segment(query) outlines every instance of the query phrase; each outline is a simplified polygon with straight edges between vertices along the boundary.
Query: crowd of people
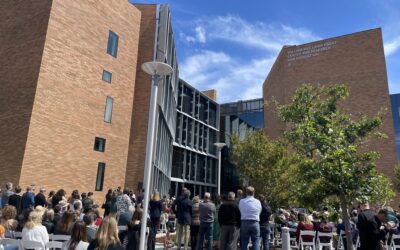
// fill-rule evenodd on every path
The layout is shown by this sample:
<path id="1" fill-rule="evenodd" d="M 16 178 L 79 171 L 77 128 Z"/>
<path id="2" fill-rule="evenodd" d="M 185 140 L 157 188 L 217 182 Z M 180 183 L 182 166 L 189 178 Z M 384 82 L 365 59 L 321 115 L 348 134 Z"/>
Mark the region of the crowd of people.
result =
<path id="1" fill-rule="evenodd" d="M 279 232 L 283 226 L 291 228 L 297 241 L 299 241 L 301 230 L 311 230 L 321 232 L 336 232 L 339 237 L 344 230 L 344 223 L 339 220 L 335 222 L 327 208 L 319 212 L 307 213 L 306 209 L 280 209 L 273 213 L 264 196 L 259 194 L 255 199 L 255 189 L 250 186 L 244 191 L 231 192 L 222 197 L 217 194 L 204 193 L 203 197 L 192 196 L 188 189 L 183 188 L 181 195 L 169 198 L 156 192 L 151 197 L 147 214 L 147 249 L 155 249 L 156 235 L 161 231 L 165 232 L 165 248 L 176 245 L 177 249 L 209 249 L 248 249 L 249 245 L 254 249 L 268 249 L 271 230 Z M 64 242 L 62 249 L 69 250 L 99 249 L 100 250 L 139 249 L 141 219 L 143 214 L 142 203 L 145 198 L 144 190 L 136 196 L 132 191 L 120 188 L 108 190 L 104 202 L 100 205 L 95 203 L 92 192 L 84 193 L 75 190 L 68 196 L 63 189 L 47 192 L 42 186 L 36 193 L 34 187 L 28 186 L 22 195 L 20 186 L 13 187 L 13 183 L 7 183 L 0 197 L 0 238 L 13 237 L 13 232 L 21 232 L 22 240 L 38 241 L 44 245 L 50 240 L 50 235 L 70 235 L 69 240 Z M 399 233 L 399 223 L 400 215 L 388 207 L 377 211 L 370 208 L 368 204 L 361 204 L 349 214 L 351 218 L 350 226 L 354 244 L 359 241 L 361 249 L 381 249 L 382 245 L 390 243 L 391 235 Z M 306 242 L 316 240 L 309 236 L 305 236 L 301 239 Z M 170 238 L 170 232 L 176 232 L 175 243 Z M 13 250 L 12 246 L 2 246 L 7 250 Z"/>

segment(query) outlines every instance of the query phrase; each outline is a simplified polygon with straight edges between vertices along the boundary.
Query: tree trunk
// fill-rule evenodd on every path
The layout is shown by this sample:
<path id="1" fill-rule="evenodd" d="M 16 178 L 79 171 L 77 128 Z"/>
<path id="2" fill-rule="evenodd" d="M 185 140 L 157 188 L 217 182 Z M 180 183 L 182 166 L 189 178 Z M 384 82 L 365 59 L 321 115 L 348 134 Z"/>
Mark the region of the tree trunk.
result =
<path id="1" fill-rule="evenodd" d="M 342 219 L 345 226 L 346 240 L 347 246 L 347 250 L 353 250 L 353 245 L 351 229 L 350 224 L 350 220 L 349 215 L 347 209 L 347 204 L 345 195 L 342 191 L 339 196 L 340 200 L 340 204 L 342 212 Z"/>

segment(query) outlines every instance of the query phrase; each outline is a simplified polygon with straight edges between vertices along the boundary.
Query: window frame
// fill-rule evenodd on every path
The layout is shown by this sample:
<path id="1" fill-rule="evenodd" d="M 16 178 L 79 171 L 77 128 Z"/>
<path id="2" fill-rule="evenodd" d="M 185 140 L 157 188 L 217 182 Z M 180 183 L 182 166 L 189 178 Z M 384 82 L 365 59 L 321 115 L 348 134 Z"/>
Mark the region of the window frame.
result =
<path id="1" fill-rule="evenodd" d="M 117 58 L 118 50 L 119 36 L 114 32 L 110 30 L 109 31 L 107 46 L 107 53 L 115 58 Z M 110 46 L 113 38 L 115 39 L 115 41 L 114 46 Z"/>
<path id="2" fill-rule="evenodd" d="M 97 137 L 96 135 L 94 143 L 94 151 L 99 152 L 105 152 L 106 140 L 105 138 Z M 102 140 L 103 142 L 103 150 L 100 150 L 96 149 L 96 141 L 99 141 L 97 140 Z"/>
<path id="3" fill-rule="evenodd" d="M 112 72 L 108 71 L 103 69 L 102 78 L 103 81 L 111 84 L 112 82 Z M 109 74 L 109 80 L 107 80 L 104 76 L 106 75 Z"/>
<path id="4" fill-rule="evenodd" d="M 106 164 L 103 162 L 98 162 L 97 172 L 96 176 L 95 191 L 103 191 L 105 173 L 106 169 Z"/>
<path id="5" fill-rule="evenodd" d="M 108 123 L 112 123 L 112 119 L 113 107 L 113 103 L 114 99 L 110 96 L 108 96 L 107 95 L 106 100 L 104 115 L 104 122 Z M 108 115 L 107 109 L 108 111 L 107 107 L 108 107 L 109 100 L 111 100 L 110 109 L 109 114 L 110 112 L 109 117 L 109 119 L 107 119 L 107 113 Z"/>

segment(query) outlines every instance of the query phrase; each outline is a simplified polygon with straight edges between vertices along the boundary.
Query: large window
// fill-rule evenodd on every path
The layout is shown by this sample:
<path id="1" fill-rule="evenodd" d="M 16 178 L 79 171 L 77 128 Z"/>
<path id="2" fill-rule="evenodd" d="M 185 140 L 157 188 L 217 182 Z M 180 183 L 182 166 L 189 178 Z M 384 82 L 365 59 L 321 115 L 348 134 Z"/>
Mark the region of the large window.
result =
<path id="1" fill-rule="evenodd" d="M 102 80 L 106 82 L 111 83 L 112 79 L 112 73 L 108 71 L 104 70 L 103 69 Z"/>
<path id="2" fill-rule="evenodd" d="M 96 181 L 95 191 L 102 191 L 103 189 L 104 178 L 105 170 L 105 163 L 99 162 L 98 165 L 98 167 Z"/>
<path id="3" fill-rule="evenodd" d="M 113 102 L 113 98 L 112 98 L 108 96 L 107 95 L 106 102 L 104 117 L 104 121 L 108 123 L 111 123 L 112 118 Z"/>
<path id="4" fill-rule="evenodd" d="M 116 58 L 117 57 L 118 45 L 118 40 L 119 38 L 117 34 L 111 31 L 109 31 L 108 44 L 107 49 L 107 53 Z"/>
<path id="5" fill-rule="evenodd" d="M 95 137 L 94 150 L 96 151 L 103 152 L 105 151 L 105 147 L 106 139 L 97 137 Z"/>

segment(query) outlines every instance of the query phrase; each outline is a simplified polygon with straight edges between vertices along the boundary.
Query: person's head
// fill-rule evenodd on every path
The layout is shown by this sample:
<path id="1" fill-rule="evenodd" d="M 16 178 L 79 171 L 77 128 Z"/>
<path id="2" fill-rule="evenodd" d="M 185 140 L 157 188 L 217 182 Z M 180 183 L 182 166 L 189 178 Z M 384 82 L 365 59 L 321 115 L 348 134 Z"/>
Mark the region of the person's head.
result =
<path id="1" fill-rule="evenodd" d="M 237 192 L 237 197 L 239 200 L 242 196 L 243 198 L 243 190 L 242 189 L 238 189 Z"/>
<path id="2" fill-rule="evenodd" d="M 218 193 L 214 192 L 212 196 L 212 201 L 217 204 L 221 203 L 221 197 Z"/>
<path id="3" fill-rule="evenodd" d="M 193 203 L 199 203 L 200 201 L 200 200 L 199 196 L 194 196 L 192 200 Z"/>
<path id="4" fill-rule="evenodd" d="M 44 214 L 44 218 L 42 218 L 46 221 L 50 221 L 50 222 L 54 220 L 54 214 L 55 214 L 53 209 L 47 209 Z"/>
<path id="5" fill-rule="evenodd" d="M 377 216 L 382 223 L 385 223 L 387 221 L 388 211 L 387 209 L 380 209 L 377 215 Z"/>
<path id="6" fill-rule="evenodd" d="M 306 214 L 302 213 L 301 213 L 297 216 L 299 216 L 299 222 L 302 222 L 306 224 L 311 224 L 311 222 L 309 218 Z"/>
<path id="7" fill-rule="evenodd" d="M 51 190 L 48 195 L 48 197 L 53 197 L 55 195 L 55 191 L 53 190 Z"/>
<path id="8" fill-rule="evenodd" d="M 191 194 L 190 190 L 189 189 L 185 189 L 183 193 L 184 197 L 189 198 Z"/>
<path id="9" fill-rule="evenodd" d="M 68 250 L 75 250 L 76 247 L 79 243 L 81 241 L 87 242 L 86 227 L 85 223 L 82 221 L 76 221 L 73 225 L 71 233 L 71 236 Z"/>
<path id="10" fill-rule="evenodd" d="M 93 192 L 88 192 L 87 198 L 88 196 L 89 198 L 93 196 Z"/>
<path id="11" fill-rule="evenodd" d="M 360 203 L 359 206 L 360 210 L 362 211 L 370 209 L 370 206 L 368 202 L 362 202 L 364 203 Z"/>
<path id="12" fill-rule="evenodd" d="M 42 221 L 42 217 L 43 213 L 39 211 L 35 210 L 31 211 L 28 217 L 28 220 L 25 225 L 26 228 L 31 229 L 37 226 L 41 225 Z"/>
<path id="13" fill-rule="evenodd" d="M 118 232 L 117 221 L 112 217 L 105 217 L 102 222 L 102 223 L 97 232 L 96 235 L 97 240 L 99 249 L 107 249 L 108 245 L 112 244 L 116 244 L 120 243 L 118 236 Z"/>
<path id="14" fill-rule="evenodd" d="M 83 218 L 83 220 L 87 226 L 89 226 L 95 224 L 95 214 L 93 212 L 89 212 L 85 214 Z"/>
<path id="15" fill-rule="evenodd" d="M 22 189 L 18 184 L 15 188 L 15 193 L 17 194 L 21 193 Z"/>
<path id="16" fill-rule="evenodd" d="M 78 201 L 75 201 L 73 204 L 74 210 L 81 210 L 82 208 L 82 203 Z"/>
<path id="17" fill-rule="evenodd" d="M 123 194 L 129 195 L 129 189 L 125 188 L 123 190 Z"/>
<path id="18" fill-rule="evenodd" d="M 26 188 L 26 192 L 32 192 L 33 190 L 32 186 L 27 186 Z"/>
<path id="19" fill-rule="evenodd" d="M 266 199 L 264 195 L 260 194 L 259 197 L 260 202 L 263 203 L 267 200 Z"/>
<path id="20" fill-rule="evenodd" d="M 7 182 L 5 186 L 6 190 L 11 191 L 13 188 L 13 183 L 9 182 L 8 183 Z"/>
<path id="21" fill-rule="evenodd" d="M 22 223 L 22 227 L 23 226 L 28 222 L 30 213 L 33 211 L 33 207 L 32 209 L 31 207 L 23 211 L 21 225 Z"/>
<path id="22" fill-rule="evenodd" d="M 46 191 L 47 190 L 43 187 L 40 188 L 40 193 L 44 194 Z"/>
<path id="23" fill-rule="evenodd" d="M 141 220 L 143 214 L 143 210 L 139 208 L 137 209 L 136 209 L 132 217 L 131 224 L 136 224 L 136 222 Z"/>
<path id="24" fill-rule="evenodd" d="M 60 198 L 65 196 L 66 193 L 64 189 L 59 189 L 56 194 L 56 196 L 60 197 Z"/>
<path id="25" fill-rule="evenodd" d="M 17 213 L 16 208 L 14 206 L 10 205 L 5 205 L 3 209 L 2 210 L 2 216 L 4 220 L 16 219 Z"/>
<path id="26" fill-rule="evenodd" d="M 78 190 L 73 190 L 72 195 L 71 193 L 71 198 L 74 199 L 80 199 L 80 195 Z"/>
<path id="27" fill-rule="evenodd" d="M 66 210 L 68 211 L 65 211 L 60 221 L 57 225 L 58 230 L 62 232 L 68 232 L 71 228 L 73 221 L 74 223 L 75 217 L 75 212 L 70 210 Z"/>
<path id="28" fill-rule="evenodd" d="M 60 213 L 60 212 L 62 208 L 60 205 L 56 205 L 55 207 L 54 205 L 53 211 L 54 209 L 54 214 L 56 214 Z"/>
<path id="29" fill-rule="evenodd" d="M 84 191 L 81 195 L 81 198 L 82 200 L 86 198 L 87 196 L 87 195 Z"/>
<path id="30" fill-rule="evenodd" d="M 107 193 L 107 195 L 111 195 L 113 192 L 112 188 L 111 190 L 110 188 Z"/>
<path id="31" fill-rule="evenodd" d="M 5 237 L 5 231 L 6 231 L 3 225 L 0 224 L 0 239 L 6 238 Z"/>
<path id="32" fill-rule="evenodd" d="M 249 185 L 246 189 L 246 195 L 249 196 L 254 196 L 255 192 L 255 191 L 254 187 L 250 186 Z"/>
<path id="33" fill-rule="evenodd" d="M 233 192 L 229 192 L 227 198 L 228 201 L 234 201 L 235 199 L 235 193 Z"/>
<path id="34" fill-rule="evenodd" d="M 159 192 L 155 192 L 153 195 L 152 200 L 157 201 L 161 200 L 160 199 L 160 195 Z"/>
<path id="35" fill-rule="evenodd" d="M 209 192 L 205 192 L 204 195 L 204 199 L 205 201 L 209 201 L 211 197 L 210 193 Z"/>

